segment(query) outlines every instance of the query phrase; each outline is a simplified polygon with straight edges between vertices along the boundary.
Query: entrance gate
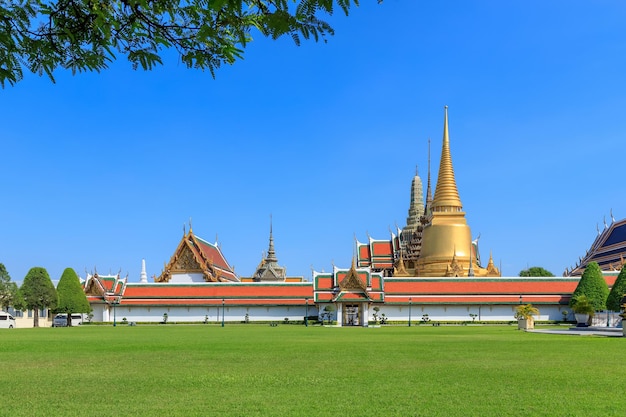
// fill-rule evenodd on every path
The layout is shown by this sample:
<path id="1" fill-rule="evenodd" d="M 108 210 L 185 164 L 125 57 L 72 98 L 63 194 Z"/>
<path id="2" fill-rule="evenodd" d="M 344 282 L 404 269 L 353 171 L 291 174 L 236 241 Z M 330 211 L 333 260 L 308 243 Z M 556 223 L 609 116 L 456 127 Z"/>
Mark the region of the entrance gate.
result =
<path id="1" fill-rule="evenodd" d="M 344 326 L 360 326 L 360 310 L 359 305 L 353 304 L 344 305 L 344 318 L 343 322 Z"/>

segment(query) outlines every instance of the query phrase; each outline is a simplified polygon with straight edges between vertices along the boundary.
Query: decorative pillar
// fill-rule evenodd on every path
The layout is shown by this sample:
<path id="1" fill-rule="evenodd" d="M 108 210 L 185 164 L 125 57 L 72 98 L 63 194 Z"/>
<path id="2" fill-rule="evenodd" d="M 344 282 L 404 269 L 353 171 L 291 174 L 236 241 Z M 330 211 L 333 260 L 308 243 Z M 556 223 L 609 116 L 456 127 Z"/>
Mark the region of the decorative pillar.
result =
<path id="1" fill-rule="evenodd" d="M 336 312 L 337 310 L 337 324 L 338 326 L 342 326 L 343 324 L 343 304 L 338 302 Z"/>
<path id="2" fill-rule="evenodd" d="M 362 311 L 361 318 L 362 322 L 361 323 L 363 327 L 368 327 L 369 315 L 369 303 L 365 302 L 366 303 L 362 303 Z"/>

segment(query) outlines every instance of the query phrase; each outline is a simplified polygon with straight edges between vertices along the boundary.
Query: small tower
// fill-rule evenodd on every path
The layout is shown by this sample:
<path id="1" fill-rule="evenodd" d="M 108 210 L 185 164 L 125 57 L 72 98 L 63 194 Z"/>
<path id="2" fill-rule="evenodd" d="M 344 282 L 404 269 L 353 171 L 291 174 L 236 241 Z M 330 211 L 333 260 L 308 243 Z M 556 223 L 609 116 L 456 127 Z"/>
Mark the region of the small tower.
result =
<path id="1" fill-rule="evenodd" d="M 145 259 L 142 259 L 142 264 L 140 278 L 140 283 L 146 283 L 148 282 L 146 270 Z"/>
<path id="2" fill-rule="evenodd" d="M 253 276 L 253 281 L 257 282 L 266 281 L 284 281 L 286 277 L 286 268 L 279 265 L 276 255 L 274 246 L 273 231 L 272 218 L 270 215 L 270 223 L 269 246 L 267 253 L 258 266 Z"/>

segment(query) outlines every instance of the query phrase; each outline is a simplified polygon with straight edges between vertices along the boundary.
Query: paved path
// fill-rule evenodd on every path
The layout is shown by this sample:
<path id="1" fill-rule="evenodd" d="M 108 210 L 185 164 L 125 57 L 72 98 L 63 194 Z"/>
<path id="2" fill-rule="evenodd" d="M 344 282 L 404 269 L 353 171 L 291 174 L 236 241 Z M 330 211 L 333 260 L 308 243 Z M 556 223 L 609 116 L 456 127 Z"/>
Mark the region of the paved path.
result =
<path id="1" fill-rule="evenodd" d="M 591 327 L 582 328 L 578 327 L 571 327 L 567 329 L 541 329 L 527 330 L 530 332 L 538 333 L 561 334 L 569 335 L 590 336 L 620 337 L 623 337 L 623 333 L 622 328 Z"/>

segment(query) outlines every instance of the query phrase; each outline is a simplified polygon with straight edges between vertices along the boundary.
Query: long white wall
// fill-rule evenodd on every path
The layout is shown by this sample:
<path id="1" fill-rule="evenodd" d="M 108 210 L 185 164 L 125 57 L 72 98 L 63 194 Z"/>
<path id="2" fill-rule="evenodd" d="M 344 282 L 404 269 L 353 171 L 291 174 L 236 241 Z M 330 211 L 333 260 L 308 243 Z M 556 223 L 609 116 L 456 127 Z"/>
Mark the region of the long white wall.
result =
<path id="1" fill-rule="evenodd" d="M 306 306 L 225 306 L 208 307 L 204 306 L 175 307 L 159 306 L 153 307 L 119 306 L 115 307 L 115 317 L 117 322 L 122 322 L 125 317 L 128 322 L 152 322 L 157 323 L 163 321 L 164 314 L 168 314 L 168 322 L 202 322 L 206 319 L 210 322 L 220 322 L 222 318 L 222 311 L 224 311 L 224 322 L 243 322 L 247 313 L 250 321 L 282 321 L 286 318 L 291 321 L 302 321 L 307 311 Z M 100 305 L 94 305 L 94 322 L 112 322 L 114 317 L 113 308 Z M 316 306 L 308 306 L 308 316 L 315 316 L 319 314 Z"/>
<path id="2" fill-rule="evenodd" d="M 391 321 L 408 321 L 410 312 L 412 321 L 417 322 L 421 321 L 426 313 L 431 322 L 442 321 L 473 321 L 471 313 L 476 321 L 513 321 L 516 305 L 487 305 L 483 306 L 467 305 L 412 305 L 410 309 L 408 305 L 399 306 L 387 305 L 378 305 L 379 309 L 378 314 L 379 318 L 383 313 Z M 222 305 L 209 307 L 203 306 L 176 307 L 158 306 L 154 307 L 124 306 L 116 306 L 115 311 L 116 321 L 121 322 L 125 317 L 128 321 L 143 322 L 153 322 L 157 323 L 163 321 L 163 315 L 167 313 L 169 322 L 202 322 L 206 319 L 210 322 L 220 322 L 222 318 Z M 302 320 L 307 310 L 305 306 L 224 306 L 224 322 L 243 322 L 247 313 L 250 321 L 277 321 L 282 322 L 286 318 L 290 320 Z M 563 320 L 562 311 L 568 311 L 567 320 L 575 320 L 569 306 L 547 305 L 539 305 L 540 314 L 535 320 Z M 94 312 L 93 322 L 112 322 L 114 317 L 113 307 L 100 304 L 92 305 Z M 308 306 L 308 316 L 318 316 L 320 311 L 317 306 Z M 366 313 L 369 321 L 373 321 L 373 304 Z M 333 320 L 337 320 L 337 305 L 332 315 Z M 325 305 L 321 304 L 319 308 L 323 310 Z"/>

